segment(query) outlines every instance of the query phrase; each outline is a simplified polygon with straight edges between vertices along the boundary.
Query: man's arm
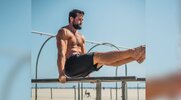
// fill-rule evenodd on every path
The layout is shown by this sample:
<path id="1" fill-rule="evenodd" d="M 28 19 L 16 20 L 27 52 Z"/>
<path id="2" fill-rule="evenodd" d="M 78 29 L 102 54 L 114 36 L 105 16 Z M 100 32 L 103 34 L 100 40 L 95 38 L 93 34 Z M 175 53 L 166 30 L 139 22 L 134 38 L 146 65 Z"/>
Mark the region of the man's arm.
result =
<path id="1" fill-rule="evenodd" d="M 66 31 L 64 29 L 60 29 L 62 30 L 59 30 L 57 36 L 56 35 L 57 42 L 58 54 L 58 58 L 57 62 L 59 74 L 59 79 L 63 76 L 65 76 L 64 69 L 66 58 L 66 54 L 65 56 L 67 49 L 67 42 Z M 62 81 L 63 82 L 66 80 Z"/>
<path id="2" fill-rule="evenodd" d="M 83 54 L 87 53 L 86 52 L 85 43 L 85 38 L 86 37 L 82 36 L 83 40 L 83 43 L 81 49 Z"/>

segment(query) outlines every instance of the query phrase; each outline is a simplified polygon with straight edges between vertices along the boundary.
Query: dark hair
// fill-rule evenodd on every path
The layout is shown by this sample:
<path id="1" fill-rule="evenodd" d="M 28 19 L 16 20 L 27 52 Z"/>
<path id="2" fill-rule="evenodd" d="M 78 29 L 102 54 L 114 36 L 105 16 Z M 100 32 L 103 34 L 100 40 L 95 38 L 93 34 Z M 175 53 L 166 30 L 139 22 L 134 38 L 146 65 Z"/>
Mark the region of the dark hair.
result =
<path id="1" fill-rule="evenodd" d="M 74 9 L 70 11 L 69 14 L 69 18 L 68 19 L 70 24 L 70 17 L 76 18 L 77 17 L 77 13 L 84 15 L 84 11 L 78 10 L 79 9 Z"/>

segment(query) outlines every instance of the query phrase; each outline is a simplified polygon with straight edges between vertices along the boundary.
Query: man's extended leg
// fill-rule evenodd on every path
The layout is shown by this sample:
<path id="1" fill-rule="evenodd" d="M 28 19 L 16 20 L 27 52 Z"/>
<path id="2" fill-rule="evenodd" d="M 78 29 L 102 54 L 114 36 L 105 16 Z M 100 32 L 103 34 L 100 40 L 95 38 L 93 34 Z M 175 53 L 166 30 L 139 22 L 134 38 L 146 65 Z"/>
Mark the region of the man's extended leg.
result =
<path id="1" fill-rule="evenodd" d="M 131 57 L 129 58 L 127 58 L 123 60 L 117 61 L 108 65 L 109 66 L 120 66 L 127 63 L 134 61 L 136 60 L 135 59 Z M 142 63 L 145 59 L 145 51 L 141 51 L 143 52 L 139 54 L 141 55 L 139 55 L 137 60 L 136 61 L 139 63 Z"/>
<path id="2" fill-rule="evenodd" d="M 145 55 L 145 47 L 143 46 L 141 46 L 134 49 L 131 49 L 123 51 L 115 51 L 100 53 L 96 52 L 94 56 L 94 64 L 110 65 L 111 66 L 119 66 L 126 63 L 136 60 L 138 60 L 138 62 L 141 62 L 145 59 L 143 59 Z"/>
<path id="3" fill-rule="evenodd" d="M 120 66 L 130 62 L 135 61 L 135 58 L 134 60 L 131 56 L 130 58 L 127 58 L 123 60 L 117 61 L 113 63 L 109 64 L 105 64 L 108 66 Z"/>

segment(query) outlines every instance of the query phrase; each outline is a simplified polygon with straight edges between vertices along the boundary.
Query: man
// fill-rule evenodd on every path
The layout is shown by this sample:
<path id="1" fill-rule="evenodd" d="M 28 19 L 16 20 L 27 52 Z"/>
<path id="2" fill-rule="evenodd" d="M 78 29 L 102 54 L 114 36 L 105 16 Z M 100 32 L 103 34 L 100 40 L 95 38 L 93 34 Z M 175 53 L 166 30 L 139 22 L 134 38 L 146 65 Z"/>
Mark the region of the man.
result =
<path id="1" fill-rule="evenodd" d="M 100 52 L 94 52 L 86 54 L 85 44 L 85 40 L 84 36 L 80 33 L 78 32 L 82 27 L 84 12 L 80 10 L 76 9 L 73 10 L 69 12 L 69 25 L 63 27 L 59 30 L 57 35 L 56 37 L 57 41 L 58 55 L 58 64 L 59 76 L 59 80 L 61 83 L 65 83 L 67 77 L 84 77 L 94 71 L 98 71 L 102 66 L 102 65 L 115 66 L 119 66 L 128 63 L 132 61 L 138 61 L 136 62 L 141 63 L 144 61 L 145 57 L 145 47 L 143 46 L 138 47 L 133 49 L 129 49 L 124 51 L 120 51 Z"/>

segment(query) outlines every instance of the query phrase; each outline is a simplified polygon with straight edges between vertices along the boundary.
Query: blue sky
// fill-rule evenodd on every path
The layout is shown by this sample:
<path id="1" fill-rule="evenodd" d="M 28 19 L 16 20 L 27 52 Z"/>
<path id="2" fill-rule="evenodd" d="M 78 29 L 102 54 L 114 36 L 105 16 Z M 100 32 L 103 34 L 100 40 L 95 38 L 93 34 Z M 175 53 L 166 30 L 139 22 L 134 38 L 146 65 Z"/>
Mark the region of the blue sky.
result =
<path id="1" fill-rule="evenodd" d="M 0 32 L 0 69 L 1 67 L 0 77 L 1 81 L 0 82 L 0 91 L 1 97 L 0 95 L 0 100 L 26 100 L 30 99 L 31 93 L 30 95 L 31 91 L 30 85 L 31 87 L 30 78 L 30 66 L 29 61 L 24 58 L 21 58 L 30 55 L 30 43 L 31 19 L 31 1 L 27 0 L 18 0 L 14 1 L 6 0 L 1 0 L 0 3 Z M 29 62 L 27 62 L 23 61 L 25 60 Z"/>
<path id="2" fill-rule="evenodd" d="M 180 8 L 179 0 L 113 0 L 98 0 L 87 1 L 57 0 L 31 0 L 17 0 L 15 1 L 1 0 L 0 7 L 0 24 L 1 28 L 0 33 L 0 49 L 2 50 L 0 56 L 1 69 L 3 70 L 0 74 L 1 80 L 0 87 L 7 87 L 9 90 L 11 95 L 8 99 L 18 98 L 18 100 L 26 100 L 31 96 L 29 95 L 31 85 L 29 80 L 34 77 L 35 67 L 35 63 L 38 51 L 41 45 L 47 37 L 36 35 L 31 33 L 32 30 L 40 31 L 55 34 L 60 27 L 68 24 L 68 15 L 69 11 L 75 8 L 83 10 L 85 12 L 83 28 L 80 32 L 85 36 L 87 40 L 91 40 L 99 42 L 109 42 L 119 46 L 124 46 L 130 48 L 138 46 L 142 44 L 146 44 L 147 50 L 147 56 L 145 62 L 141 64 L 134 62 L 128 64 L 128 75 L 132 75 L 142 77 L 160 75 L 179 69 L 180 59 L 179 51 L 180 35 L 180 11 L 179 6 Z M 51 39 L 47 44 L 43 50 L 40 59 L 38 73 L 38 78 L 47 78 L 49 77 L 54 78 L 58 76 L 56 61 L 57 59 L 57 51 L 55 42 L 55 39 Z M 13 84 L 10 86 L 5 86 L 7 78 L 12 75 L 10 73 L 15 69 L 14 66 L 21 56 L 28 53 L 31 48 L 31 67 L 22 67 L 22 69 L 18 71 L 16 75 L 12 74 L 15 80 L 12 80 Z M 93 76 L 114 76 L 115 68 L 106 66 L 98 72 L 91 74 Z M 107 51 L 114 50 L 116 49 L 109 47 L 101 46 L 94 49 L 93 51 Z M 124 75 L 124 67 L 120 65 L 118 75 Z M 86 44 L 87 50 L 93 45 L 89 44 Z M 18 95 L 17 90 L 21 91 Z M 4 93 L 2 89 L 0 93 Z M 29 91 L 29 92 L 24 92 L 23 90 Z M 23 87 L 22 90 L 18 87 Z M 60 86 L 66 86 L 65 84 Z M 25 96 L 19 96 L 23 94 Z"/>
<path id="3" fill-rule="evenodd" d="M 147 51 L 147 67 L 146 72 L 147 70 L 147 75 L 151 76 L 154 75 L 169 73 L 170 72 L 179 69 L 177 68 L 181 68 L 179 64 L 180 62 L 179 47 L 181 46 L 179 45 L 180 39 L 180 24 L 181 22 L 180 17 L 179 0 L 173 0 L 175 1 L 167 0 L 163 1 L 163 0 L 154 1 L 150 1 L 148 0 L 146 3 L 146 34 L 147 34 L 145 39 L 148 46 Z"/>

